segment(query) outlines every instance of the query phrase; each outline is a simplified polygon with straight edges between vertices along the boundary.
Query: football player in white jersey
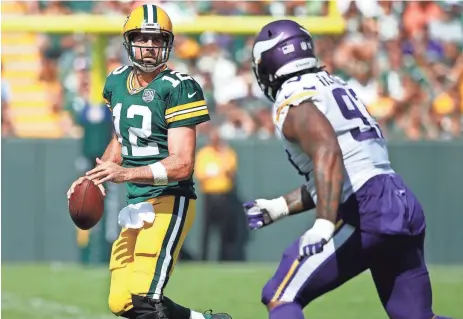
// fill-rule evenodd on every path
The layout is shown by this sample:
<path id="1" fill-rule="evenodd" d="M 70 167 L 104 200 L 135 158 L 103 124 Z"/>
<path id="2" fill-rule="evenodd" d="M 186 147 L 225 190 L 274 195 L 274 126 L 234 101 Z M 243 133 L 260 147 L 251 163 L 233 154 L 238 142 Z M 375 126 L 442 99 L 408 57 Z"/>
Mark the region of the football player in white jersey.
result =
<path id="1" fill-rule="evenodd" d="M 316 219 L 312 227 L 286 249 L 277 270 L 262 290 L 262 302 L 268 307 L 270 319 L 304 319 L 302 309 L 314 299 L 339 286 L 367 269 L 371 271 L 380 299 L 389 317 L 393 319 L 437 319 L 432 310 L 432 291 L 423 251 L 426 224 L 422 207 L 412 192 L 390 166 L 386 145 L 376 121 L 370 116 L 358 96 L 345 82 L 323 70 L 314 52 L 314 44 L 309 32 L 294 21 L 278 20 L 266 25 L 257 36 L 253 48 L 253 69 L 258 82 L 265 95 L 274 103 L 273 118 L 291 165 L 307 180 L 301 187 L 290 193 L 274 199 L 258 199 L 244 204 L 250 229 L 259 229 L 284 217 L 316 208 Z"/>

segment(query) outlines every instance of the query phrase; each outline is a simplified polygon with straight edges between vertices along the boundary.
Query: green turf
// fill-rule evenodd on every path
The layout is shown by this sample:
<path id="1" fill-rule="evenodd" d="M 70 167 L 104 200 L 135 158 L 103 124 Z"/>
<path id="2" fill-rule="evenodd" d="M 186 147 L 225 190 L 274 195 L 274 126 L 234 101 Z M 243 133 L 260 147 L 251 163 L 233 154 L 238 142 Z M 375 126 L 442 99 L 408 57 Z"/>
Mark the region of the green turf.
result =
<path id="1" fill-rule="evenodd" d="M 47 265 L 7 264 L 2 266 L 2 319 L 105 319 L 114 318 L 110 313 L 107 306 L 107 296 L 109 279 L 106 267 L 85 267 L 63 264 Z M 236 319 L 266 319 L 266 311 L 260 303 L 261 288 L 272 273 L 277 264 L 183 264 L 178 266 L 165 293 L 180 304 L 200 310 L 211 309 L 228 312 Z M 366 272 L 340 288 L 313 302 L 305 311 L 307 318 L 339 319 L 361 318 L 380 319 L 387 318 L 381 307 L 370 278 L 370 274 Z M 454 318 L 463 318 L 463 267 L 431 267 L 431 276 L 434 292 L 434 307 L 435 311 Z"/>

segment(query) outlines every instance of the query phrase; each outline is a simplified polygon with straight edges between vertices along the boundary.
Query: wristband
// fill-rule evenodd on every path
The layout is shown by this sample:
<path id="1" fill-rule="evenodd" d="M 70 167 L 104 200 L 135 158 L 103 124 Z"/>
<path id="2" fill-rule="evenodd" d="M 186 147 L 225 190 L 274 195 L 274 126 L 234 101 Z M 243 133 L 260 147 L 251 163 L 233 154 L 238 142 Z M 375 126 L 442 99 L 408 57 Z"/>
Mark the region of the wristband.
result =
<path id="1" fill-rule="evenodd" d="M 154 163 L 147 166 L 151 169 L 154 181 L 154 185 L 159 186 L 163 186 L 168 184 L 168 178 L 166 169 L 162 163 L 158 162 Z"/>
<path id="2" fill-rule="evenodd" d="M 289 214 L 289 209 L 286 201 L 282 196 L 277 198 L 270 201 L 273 208 L 268 210 L 270 216 L 273 221 L 275 221 Z"/>

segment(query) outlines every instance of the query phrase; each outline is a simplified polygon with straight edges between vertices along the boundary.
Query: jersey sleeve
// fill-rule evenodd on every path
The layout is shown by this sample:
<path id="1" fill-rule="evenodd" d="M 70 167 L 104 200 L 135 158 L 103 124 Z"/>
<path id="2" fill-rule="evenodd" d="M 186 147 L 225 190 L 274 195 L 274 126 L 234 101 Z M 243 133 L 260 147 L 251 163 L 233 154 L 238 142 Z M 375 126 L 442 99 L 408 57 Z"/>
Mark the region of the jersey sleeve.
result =
<path id="1" fill-rule="evenodd" d="M 199 84 L 193 80 L 186 80 L 181 82 L 169 96 L 166 101 L 165 121 L 166 121 L 168 128 L 173 128 L 185 126 L 197 125 L 210 120 L 210 118 L 203 92 Z"/>
<path id="2" fill-rule="evenodd" d="M 105 84 L 104 86 L 102 95 L 103 95 L 104 102 L 106 105 L 110 110 L 112 113 L 112 107 L 111 100 L 114 88 L 117 86 L 118 81 L 121 81 L 125 76 L 126 72 L 131 72 L 132 68 L 130 66 L 126 65 L 120 65 L 109 73 L 106 78 Z"/>
<path id="3" fill-rule="evenodd" d="M 274 105 L 274 114 L 273 119 L 276 126 L 281 130 L 285 119 L 290 107 L 292 106 L 296 106 L 306 101 L 310 101 L 315 102 L 316 106 L 319 107 L 320 92 L 317 89 L 315 85 L 311 85 L 307 83 L 303 84 L 296 81 L 295 82 L 286 84 L 282 87 L 281 91 L 278 93 L 277 98 Z"/>
<path id="4" fill-rule="evenodd" d="M 110 82 L 111 82 L 110 77 L 112 75 L 109 75 L 106 80 L 105 83 L 103 90 L 103 96 L 104 102 L 106 105 L 110 110 L 112 113 L 111 100 L 112 92 Z"/>

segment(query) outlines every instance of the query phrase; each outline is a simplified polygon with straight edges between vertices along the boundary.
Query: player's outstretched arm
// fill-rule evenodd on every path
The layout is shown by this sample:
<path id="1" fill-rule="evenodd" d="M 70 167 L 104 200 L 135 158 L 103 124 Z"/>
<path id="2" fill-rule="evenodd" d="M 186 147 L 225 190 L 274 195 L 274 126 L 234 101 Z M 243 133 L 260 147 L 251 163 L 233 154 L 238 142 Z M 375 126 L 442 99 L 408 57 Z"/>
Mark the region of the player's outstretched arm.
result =
<path id="1" fill-rule="evenodd" d="M 315 208 L 315 204 L 312 198 L 308 192 L 306 186 L 302 185 L 301 187 L 287 194 L 271 200 L 263 199 L 258 199 L 248 202 L 243 205 L 248 220 L 248 224 L 251 229 L 258 229 L 277 221 L 288 215 L 295 215 L 311 209 Z"/>
<path id="2" fill-rule="evenodd" d="M 288 140 L 297 142 L 308 156 L 312 159 L 314 166 L 313 170 L 314 174 L 317 197 L 316 213 L 317 217 L 312 228 L 305 232 L 301 238 L 299 244 L 299 251 L 300 259 L 322 252 L 325 244 L 329 242 L 334 233 L 343 181 L 343 164 L 342 153 L 335 133 L 330 123 L 326 118 L 311 101 L 306 101 L 298 105 L 291 107 L 288 111 L 282 130 L 283 133 Z"/>
<path id="3" fill-rule="evenodd" d="M 301 186 L 301 187 L 283 196 L 288 207 L 288 215 L 295 215 L 312 209 L 316 206 L 311 196 L 307 190 L 306 184 Z"/>
<path id="4" fill-rule="evenodd" d="M 122 164 L 121 148 L 122 146 L 119 142 L 117 137 L 116 134 L 114 134 L 104 153 L 101 158 L 102 161 L 108 161 L 113 162 L 120 165 Z"/>

